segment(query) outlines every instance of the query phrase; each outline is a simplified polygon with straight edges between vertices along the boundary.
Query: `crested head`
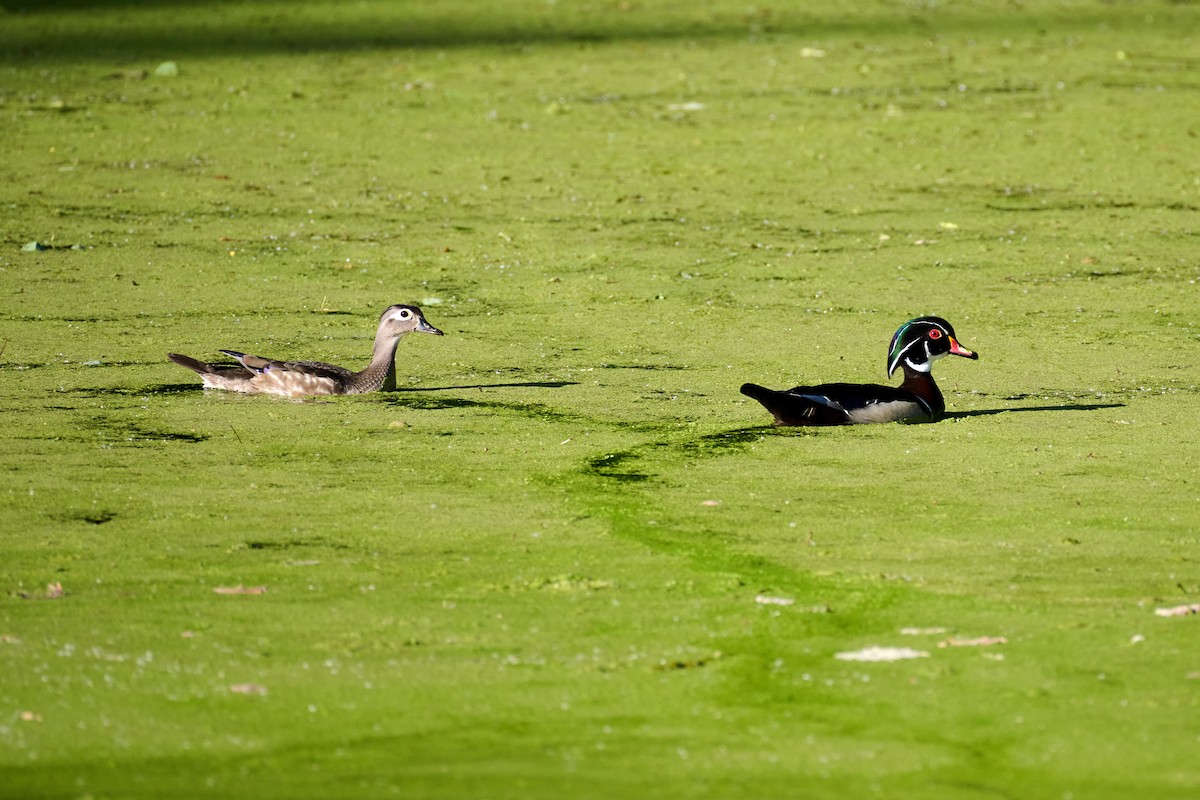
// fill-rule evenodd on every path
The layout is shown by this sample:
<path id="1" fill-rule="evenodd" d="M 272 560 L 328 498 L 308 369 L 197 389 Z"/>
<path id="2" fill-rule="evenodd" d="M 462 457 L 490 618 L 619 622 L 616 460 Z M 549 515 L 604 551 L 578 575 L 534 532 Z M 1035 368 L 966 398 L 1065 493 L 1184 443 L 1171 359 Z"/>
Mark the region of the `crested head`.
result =
<path id="1" fill-rule="evenodd" d="M 398 337 L 413 331 L 444 335 L 441 331 L 429 324 L 425 319 L 420 309 L 416 305 L 396 304 L 385 309 L 381 315 L 380 322 L 380 333 Z"/>
<path id="2" fill-rule="evenodd" d="M 934 316 L 922 316 L 906 322 L 894 333 L 889 348 L 887 373 L 889 377 L 902 363 L 916 372 L 930 372 L 934 361 L 951 354 L 972 359 L 978 358 L 977 354 L 959 345 L 953 328 L 949 322 L 942 318 Z"/>

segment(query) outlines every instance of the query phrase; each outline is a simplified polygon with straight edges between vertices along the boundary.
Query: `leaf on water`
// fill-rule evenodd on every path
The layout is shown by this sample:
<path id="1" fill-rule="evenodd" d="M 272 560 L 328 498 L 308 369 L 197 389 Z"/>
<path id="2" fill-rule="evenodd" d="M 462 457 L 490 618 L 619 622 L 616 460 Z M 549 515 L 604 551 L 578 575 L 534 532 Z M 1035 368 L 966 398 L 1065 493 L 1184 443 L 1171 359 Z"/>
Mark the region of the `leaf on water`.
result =
<path id="1" fill-rule="evenodd" d="M 230 685 L 229 690 L 234 693 L 263 696 L 267 694 L 267 688 L 263 685 L 252 683 L 239 683 Z"/>
<path id="2" fill-rule="evenodd" d="M 914 627 L 906 627 L 899 630 L 901 635 L 910 635 L 914 636 L 921 635 L 932 635 L 943 634 L 947 632 L 946 627 L 928 627 L 924 628 Z"/>
<path id="3" fill-rule="evenodd" d="M 13 644 L 20 644 L 21 642 L 20 638 L 14 635 L 6 634 L 0 634 L 0 643 Z"/>
<path id="4" fill-rule="evenodd" d="M 31 711 L 21 711 L 19 716 L 22 721 L 36 721 L 40 722 L 43 718 L 42 715 Z"/>
<path id="5" fill-rule="evenodd" d="M 938 643 L 939 648 L 954 647 L 990 646 L 997 644 L 1003 644 L 1007 643 L 1007 638 L 1002 636 L 992 637 L 983 636 L 985 637 L 967 638 L 950 638 Z"/>
<path id="6" fill-rule="evenodd" d="M 172 61 L 165 61 L 158 65 L 154 71 L 154 75 L 162 77 L 173 77 L 178 76 L 179 72 L 178 64 Z"/>
<path id="7" fill-rule="evenodd" d="M 1155 609 L 1155 614 L 1159 616 L 1165 617 L 1184 616 L 1200 614 L 1200 602 L 1172 607 Z"/>
<path id="8" fill-rule="evenodd" d="M 29 592 L 21 591 L 17 592 L 17 596 L 23 599 L 29 600 L 52 599 L 59 599 L 65 596 L 65 591 L 60 581 L 47 585 L 46 591 L 44 595 L 34 594 Z"/>
<path id="9" fill-rule="evenodd" d="M 539 581 L 532 581 L 528 584 L 530 588 L 560 591 L 595 591 L 613 588 L 615 584 L 609 580 L 588 578 L 571 574 L 566 574 L 543 579 Z"/>
<path id="10" fill-rule="evenodd" d="M 721 505 L 721 500 L 709 499 L 701 502 L 701 506 L 712 507 L 716 507 Z"/>
<path id="11" fill-rule="evenodd" d="M 267 586 L 248 586 L 239 585 L 230 587 L 214 587 L 213 591 L 218 594 L 225 595 L 260 595 L 265 594 L 267 590 Z"/>
<path id="12" fill-rule="evenodd" d="M 760 594 L 755 597 L 755 602 L 764 605 L 790 606 L 795 603 L 795 599 L 781 597 L 769 596 Z"/>
<path id="13" fill-rule="evenodd" d="M 871 646 L 857 651 L 838 652 L 835 656 L 838 660 L 849 661 L 874 662 L 887 662 L 928 657 L 929 653 L 905 647 L 889 647 Z"/>

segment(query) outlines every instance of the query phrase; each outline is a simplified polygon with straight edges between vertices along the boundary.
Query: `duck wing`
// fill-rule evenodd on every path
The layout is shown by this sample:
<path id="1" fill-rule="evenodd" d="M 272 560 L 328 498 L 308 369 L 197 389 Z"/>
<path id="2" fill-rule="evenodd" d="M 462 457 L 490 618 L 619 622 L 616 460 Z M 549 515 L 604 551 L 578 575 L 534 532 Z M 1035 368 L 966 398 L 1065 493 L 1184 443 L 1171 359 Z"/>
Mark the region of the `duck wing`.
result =
<path id="1" fill-rule="evenodd" d="M 741 387 L 742 393 L 756 400 L 772 413 L 777 425 L 800 426 L 824 426 L 891 422 L 932 417 L 932 412 L 927 403 L 912 393 L 902 389 L 880 385 L 835 383 L 812 386 L 798 386 L 788 390 L 777 391 L 749 383 Z"/>
<path id="2" fill-rule="evenodd" d="M 278 361 L 229 350 L 221 350 L 226 354 L 238 360 L 241 365 L 252 373 L 251 381 L 256 391 L 293 397 L 300 396 L 338 394 L 344 393 L 348 381 L 355 373 L 343 367 L 322 362 L 308 361 Z"/>

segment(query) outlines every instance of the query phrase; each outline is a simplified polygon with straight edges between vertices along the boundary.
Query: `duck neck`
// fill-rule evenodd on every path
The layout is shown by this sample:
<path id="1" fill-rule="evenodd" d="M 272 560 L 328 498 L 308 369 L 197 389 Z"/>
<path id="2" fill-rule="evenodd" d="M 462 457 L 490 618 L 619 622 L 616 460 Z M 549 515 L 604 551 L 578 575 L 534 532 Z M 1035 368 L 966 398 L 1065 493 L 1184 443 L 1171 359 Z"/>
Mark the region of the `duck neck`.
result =
<path id="1" fill-rule="evenodd" d="M 905 362 L 902 366 L 904 373 L 904 380 L 899 388 L 910 392 L 922 400 L 929 408 L 933 416 L 939 416 L 945 411 L 945 401 L 930 372 L 924 372 L 913 369 Z"/>
<path id="2" fill-rule="evenodd" d="M 353 376 L 347 394 L 354 394 L 372 392 L 382 389 L 386 391 L 395 390 L 396 384 L 394 356 L 401 337 L 387 337 L 377 336 L 374 346 L 372 359 L 368 367 Z"/>

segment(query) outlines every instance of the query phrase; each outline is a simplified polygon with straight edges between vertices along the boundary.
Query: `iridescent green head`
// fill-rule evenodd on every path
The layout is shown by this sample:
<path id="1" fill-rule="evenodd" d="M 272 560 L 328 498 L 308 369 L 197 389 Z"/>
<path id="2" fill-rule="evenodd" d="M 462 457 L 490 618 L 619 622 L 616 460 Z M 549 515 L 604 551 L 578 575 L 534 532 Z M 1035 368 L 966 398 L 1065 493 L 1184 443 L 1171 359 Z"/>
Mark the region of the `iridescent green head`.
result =
<path id="1" fill-rule="evenodd" d="M 892 337 L 888 358 L 888 376 L 892 374 L 902 363 L 919 372 L 930 372 L 934 361 L 946 355 L 955 355 L 977 360 L 978 354 L 959 345 L 952 326 L 944 319 L 932 315 L 913 319 L 903 324 Z"/>

